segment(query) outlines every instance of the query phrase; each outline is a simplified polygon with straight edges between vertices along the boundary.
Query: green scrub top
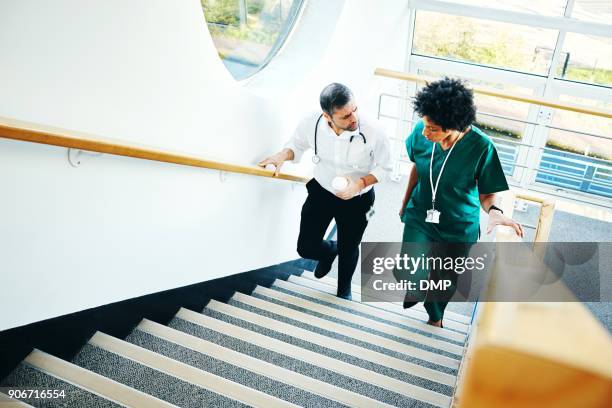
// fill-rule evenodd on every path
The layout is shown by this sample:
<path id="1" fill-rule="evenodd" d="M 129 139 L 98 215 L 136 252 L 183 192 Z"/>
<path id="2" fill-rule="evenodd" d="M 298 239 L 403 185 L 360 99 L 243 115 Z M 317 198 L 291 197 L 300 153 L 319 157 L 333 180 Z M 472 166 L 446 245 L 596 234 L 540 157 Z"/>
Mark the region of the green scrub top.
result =
<path id="1" fill-rule="evenodd" d="M 410 159 L 416 165 L 418 180 L 406 207 L 402 221 L 406 224 L 404 241 L 413 241 L 406 230 L 410 230 L 426 235 L 432 242 L 477 242 L 479 235 L 479 216 L 480 207 L 479 194 L 489 194 L 509 189 L 498 155 L 493 143 L 488 136 L 475 126 L 457 142 L 446 164 L 437 189 L 435 208 L 441 213 L 439 225 L 425 222 L 426 213 L 432 206 L 432 194 L 429 176 L 431 155 L 433 143 L 423 136 L 424 123 L 419 121 L 406 141 L 407 152 Z M 444 160 L 451 150 L 443 151 L 439 144 L 435 148 L 433 163 L 433 177 L 434 186 Z"/>

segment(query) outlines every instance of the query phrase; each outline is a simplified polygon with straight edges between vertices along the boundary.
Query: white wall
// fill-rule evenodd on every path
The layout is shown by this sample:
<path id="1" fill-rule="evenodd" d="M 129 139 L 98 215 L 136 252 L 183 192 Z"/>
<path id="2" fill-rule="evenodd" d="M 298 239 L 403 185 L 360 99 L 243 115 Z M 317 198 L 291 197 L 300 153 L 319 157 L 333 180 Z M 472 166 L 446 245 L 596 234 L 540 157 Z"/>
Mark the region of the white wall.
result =
<path id="1" fill-rule="evenodd" d="M 373 111 L 376 83 L 371 74 L 375 65 L 401 69 L 404 45 L 392 37 L 398 34 L 391 25 L 406 17 L 404 1 L 392 0 L 373 2 L 366 0 L 336 1 L 310 0 L 292 39 L 269 67 L 251 80 L 237 84 L 218 59 L 198 0 L 3 0 L 0 5 L 0 115 L 244 164 L 253 164 L 265 154 L 278 150 L 303 111 L 316 109 L 319 87 L 331 81 L 342 81 L 354 87 L 363 104 Z M 0 330 L 157 291 L 178 287 L 297 258 L 295 247 L 304 187 L 289 182 L 230 174 L 223 183 L 218 172 L 114 156 L 86 157 L 78 169 L 68 165 L 66 149 L 0 139 Z M 323 37 L 313 44 L 313 29 Z M 297 169 L 304 173 L 310 170 L 307 162 Z"/>

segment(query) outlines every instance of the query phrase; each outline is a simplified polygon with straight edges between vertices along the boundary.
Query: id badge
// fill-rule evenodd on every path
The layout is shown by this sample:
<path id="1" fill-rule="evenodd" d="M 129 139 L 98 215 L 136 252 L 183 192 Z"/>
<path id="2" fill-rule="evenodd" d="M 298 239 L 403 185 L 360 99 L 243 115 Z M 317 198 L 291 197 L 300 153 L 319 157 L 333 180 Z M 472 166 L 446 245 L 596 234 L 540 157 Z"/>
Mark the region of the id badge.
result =
<path id="1" fill-rule="evenodd" d="M 440 212 L 434 209 L 429 209 L 431 210 L 427 210 L 427 215 L 425 221 L 426 222 L 430 223 L 439 224 Z"/>

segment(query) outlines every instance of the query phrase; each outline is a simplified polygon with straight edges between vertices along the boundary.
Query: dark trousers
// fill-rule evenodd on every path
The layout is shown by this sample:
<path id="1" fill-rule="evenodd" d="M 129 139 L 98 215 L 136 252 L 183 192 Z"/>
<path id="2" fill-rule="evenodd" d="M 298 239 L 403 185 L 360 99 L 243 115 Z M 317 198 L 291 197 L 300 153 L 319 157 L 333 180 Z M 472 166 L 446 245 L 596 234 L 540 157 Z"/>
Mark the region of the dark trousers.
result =
<path id="1" fill-rule="evenodd" d="M 413 274 L 396 275 L 398 281 L 402 279 L 412 281 L 418 288 L 419 280 L 429 280 L 436 283 L 442 280 L 450 280 L 452 285 L 445 290 L 432 290 L 420 293 L 415 298 L 414 293 L 407 292 L 404 302 L 415 304 L 420 301 L 424 301 L 424 306 L 432 322 L 442 321 L 444 313 L 449 301 L 455 293 L 458 286 L 461 292 L 469 292 L 471 277 L 471 271 L 459 275 L 453 271 L 441 270 L 434 268 L 430 270 L 422 269 Z M 402 249 L 402 254 L 410 253 L 407 248 L 412 250 L 412 256 L 418 256 L 423 253 L 425 257 L 451 258 L 455 259 L 467 257 L 474 242 L 457 242 L 453 243 L 441 242 L 440 237 L 431 236 L 416 225 L 407 223 L 404 228 L 403 241 L 407 244 Z"/>
<path id="2" fill-rule="evenodd" d="M 324 239 L 324 235 L 332 219 L 335 219 L 337 227 L 338 279 L 337 295 L 344 296 L 351 292 L 350 284 L 359 258 L 359 245 L 368 222 L 365 215 L 373 205 L 375 197 L 373 189 L 361 195 L 348 200 L 342 200 L 323 188 L 316 180 L 312 179 L 307 184 L 308 196 L 302 208 L 301 215 L 300 231 L 297 246 L 297 251 L 301 257 L 318 261 L 332 259 L 335 254 L 335 246 L 333 242 Z"/>

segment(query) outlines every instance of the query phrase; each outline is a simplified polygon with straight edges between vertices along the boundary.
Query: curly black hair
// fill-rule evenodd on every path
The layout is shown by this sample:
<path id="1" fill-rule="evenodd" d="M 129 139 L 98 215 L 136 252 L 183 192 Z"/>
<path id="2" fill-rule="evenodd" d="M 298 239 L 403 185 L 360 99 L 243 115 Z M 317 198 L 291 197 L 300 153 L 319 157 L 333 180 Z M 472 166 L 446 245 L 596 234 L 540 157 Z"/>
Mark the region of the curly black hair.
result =
<path id="1" fill-rule="evenodd" d="M 475 121 L 476 117 L 476 108 L 474 103 L 473 92 L 465 86 L 461 80 L 445 77 L 446 78 L 428 84 L 418 92 L 413 103 L 414 109 L 420 117 L 426 116 L 433 122 L 440 126 L 444 131 L 451 130 L 456 130 L 463 131 Z"/>

